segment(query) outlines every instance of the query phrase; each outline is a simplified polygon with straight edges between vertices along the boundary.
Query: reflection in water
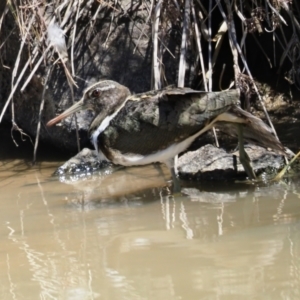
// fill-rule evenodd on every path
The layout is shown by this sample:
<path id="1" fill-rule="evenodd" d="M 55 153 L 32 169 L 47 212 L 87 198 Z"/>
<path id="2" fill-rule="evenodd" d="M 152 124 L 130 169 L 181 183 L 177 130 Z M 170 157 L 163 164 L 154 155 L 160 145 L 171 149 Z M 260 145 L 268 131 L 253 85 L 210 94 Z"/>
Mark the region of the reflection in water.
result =
<path id="1" fill-rule="evenodd" d="M 165 183 L 169 176 L 166 170 L 153 166 L 125 169 L 108 176 L 94 176 L 79 182 L 65 180 L 61 182 L 50 176 L 57 163 L 49 163 L 31 169 L 20 162 L 3 163 L 0 170 L 1 205 L 0 216 L 2 226 L 0 230 L 1 243 L 0 252 L 0 299 L 203 299 L 298 299 L 300 291 L 299 268 L 300 246 L 300 231 L 299 178 L 285 182 L 258 185 L 209 183 L 186 184 L 181 196 L 171 196 Z"/>

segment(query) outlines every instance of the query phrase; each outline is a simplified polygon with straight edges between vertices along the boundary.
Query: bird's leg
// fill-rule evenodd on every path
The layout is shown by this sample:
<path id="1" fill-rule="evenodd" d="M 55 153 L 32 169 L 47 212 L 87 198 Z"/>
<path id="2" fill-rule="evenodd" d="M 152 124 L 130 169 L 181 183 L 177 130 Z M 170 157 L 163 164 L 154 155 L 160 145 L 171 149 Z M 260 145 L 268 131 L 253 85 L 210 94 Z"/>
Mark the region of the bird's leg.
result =
<path id="1" fill-rule="evenodd" d="M 165 162 L 167 166 L 170 170 L 172 176 L 173 186 L 173 193 L 180 193 L 181 191 L 181 187 L 180 182 L 177 176 L 177 168 L 176 164 L 177 162 L 177 158 L 172 158 Z"/>
<path id="2" fill-rule="evenodd" d="M 252 180 L 256 179 L 256 176 L 252 167 L 250 159 L 247 153 L 244 148 L 244 142 L 243 129 L 243 125 L 241 124 L 237 124 L 238 135 L 239 149 L 239 157 L 240 161 L 244 168 L 247 174 L 251 180 Z"/>
<path id="3" fill-rule="evenodd" d="M 176 155 L 173 160 L 173 167 L 176 178 L 178 177 L 178 167 L 177 169 L 178 165 L 178 155 Z"/>

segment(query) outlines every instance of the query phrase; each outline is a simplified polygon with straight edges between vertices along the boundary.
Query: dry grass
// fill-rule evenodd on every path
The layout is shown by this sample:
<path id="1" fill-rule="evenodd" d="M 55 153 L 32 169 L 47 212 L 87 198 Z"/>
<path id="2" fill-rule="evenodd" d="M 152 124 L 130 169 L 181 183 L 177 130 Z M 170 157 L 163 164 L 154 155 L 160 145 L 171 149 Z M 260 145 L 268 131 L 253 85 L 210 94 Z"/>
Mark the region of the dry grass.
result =
<path id="1" fill-rule="evenodd" d="M 277 68 L 279 73 L 285 64 L 291 67 L 283 76 L 291 84 L 300 88 L 300 24 L 300 8 L 297 1 L 281 0 L 238 0 L 234 1 L 226 0 L 222 1 L 182 0 L 142 0 L 140 7 L 147 12 L 148 17 L 144 19 L 144 24 L 152 23 L 152 86 L 155 90 L 167 84 L 165 74 L 163 57 L 166 51 L 174 57 L 178 57 L 178 86 L 185 86 L 187 70 L 194 70 L 194 77 L 199 88 L 209 91 L 215 86 L 223 87 L 224 72 L 231 68 L 235 72 L 227 89 L 234 85 L 245 94 L 246 99 L 250 99 L 250 94 L 256 93 L 270 125 L 276 134 L 257 88 L 247 61 L 247 56 L 251 49 L 247 49 L 246 42 L 249 35 L 253 36 L 261 52 L 272 68 Z M 42 67 L 47 75 L 50 68 L 54 68 L 58 65 L 63 66 L 72 96 L 76 75 L 76 70 L 74 66 L 74 44 L 79 24 L 88 14 L 90 20 L 88 34 L 93 34 L 95 21 L 100 11 L 105 10 L 111 14 L 111 25 L 114 21 L 115 14 L 123 11 L 123 2 L 119 0 L 55 0 L 51 1 L 41 0 L 8 0 L 0 16 L 0 31 L 7 19 L 8 14 L 12 15 L 20 36 L 20 49 L 13 66 L 5 66 L 2 62 L 2 68 L 11 68 L 11 91 L 0 114 L 0 124 L 9 106 L 14 110 L 14 103 L 13 99 L 16 91 L 24 91 L 37 70 Z M 216 64 L 227 38 L 232 54 L 231 62 L 224 64 L 220 77 L 216 79 L 214 73 Z M 170 27 L 176 27 L 180 29 L 181 41 L 178 45 L 179 53 L 175 54 L 166 46 L 169 39 Z M 271 53 L 260 44 L 257 37 L 261 35 L 272 35 L 273 41 L 273 49 Z M 3 50 L 8 37 L 2 37 L 0 47 L 0 54 L 1 58 L 6 55 Z M 21 130 L 17 125 L 13 113 L 12 118 L 13 129 Z M 27 59 L 21 64 L 21 57 L 25 52 Z M 43 96 L 41 97 L 40 115 L 43 109 Z M 146 34 L 143 27 L 140 31 L 140 37 Z M 105 41 L 110 38 L 111 31 L 109 30 Z M 64 37 L 68 35 L 68 49 Z M 38 132 L 40 127 L 41 117 L 39 117 Z M 237 35 L 237 28 L 242 34 Z M 292 33 L 286 35 L 287 30 Z M 38 143 L 37 133 L 36 148 Z"/>

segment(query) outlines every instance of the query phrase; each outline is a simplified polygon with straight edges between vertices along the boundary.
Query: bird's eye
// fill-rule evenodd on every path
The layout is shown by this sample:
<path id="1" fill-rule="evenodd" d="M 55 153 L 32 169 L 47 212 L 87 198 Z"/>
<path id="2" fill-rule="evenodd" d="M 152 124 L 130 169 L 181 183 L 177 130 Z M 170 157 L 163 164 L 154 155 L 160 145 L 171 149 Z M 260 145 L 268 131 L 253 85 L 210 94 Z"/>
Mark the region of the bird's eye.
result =
<path id="1" fill-rule="evenodd" d="M 95 98 L 99 97 L 101 94 L 101 90 L 99 89 L 94 89 L 96 90 L 92 91 L 91 96 Z"/>

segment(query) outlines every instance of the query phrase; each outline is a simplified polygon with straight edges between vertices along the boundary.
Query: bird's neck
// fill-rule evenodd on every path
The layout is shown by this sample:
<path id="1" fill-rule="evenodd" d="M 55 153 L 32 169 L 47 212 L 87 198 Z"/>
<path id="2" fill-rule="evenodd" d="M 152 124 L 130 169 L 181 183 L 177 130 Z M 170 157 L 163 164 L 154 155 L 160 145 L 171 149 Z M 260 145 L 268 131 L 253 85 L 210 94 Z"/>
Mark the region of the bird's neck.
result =
<path id="1" fill-rule="evenodd" d="M 122 96 L 113 99 L 113 101 L 106 102 L 104 106 L 102 106 L 100 110 L 99 108 L 95 109 L 95 117 L 90 126 L 89 131 L 89 135 L 94 146 L 97 151 L 98 149 L 98 137 L 109 125 L 112 120 L 124 106 L 130 93 L 128 89 L 127 88 L 125 92 L 121 94 Z"/>
<path id="2" fill-rule="evenodd" d="M 100 132 L 104 131 L 109 124 L 109 122 L 125 104 L 127 97 L 131 94 L 128 88 L 119 84 L 114 90 L 112 90 L 108 97 L 95 105 L 93 109 L 95 113 L 95 117 L 90 126 L 89 132 L 90 136 L 95 130 L 100 130 Z"/>

